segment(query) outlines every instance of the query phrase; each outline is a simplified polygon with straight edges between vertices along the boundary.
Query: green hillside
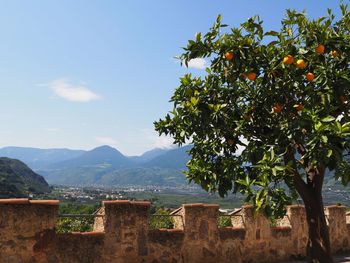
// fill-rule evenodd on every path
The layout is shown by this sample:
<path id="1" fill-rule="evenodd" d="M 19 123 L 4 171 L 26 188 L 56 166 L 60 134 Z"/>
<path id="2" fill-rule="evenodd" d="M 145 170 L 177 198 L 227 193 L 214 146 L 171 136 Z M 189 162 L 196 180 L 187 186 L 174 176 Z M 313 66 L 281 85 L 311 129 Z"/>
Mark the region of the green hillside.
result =
<path id="1" fill-rule="evenodd" d="M 118 150 L 109 146 L 104 145 L 88 151 L 79 152 L 66 149 L 46 149 L 46 150 L 30 148 L 8 147 L 0 149 L 0 153 L 9 154 L 15 154 L 24 158 L 20 161 L 23 161 L 36 172 L 42 175 L 50 184 L 59 185 L 77 185 L 81 186 L 86 185 L 120 186 L 135 185 L 143 186 L 148 185 L 166 186 L 173 185 L 187 185 L 187 180 L 182 172 L 186 169 L 186 164 L 190 157 L 187 152 L 192 147 L 188 145 L 183 147 L 168 149 L 154 149 L 147 152 L 140 156 L 125 156 Z M 4 156 L 12 158 L 11 156 L 4 155 Z M 9 185 L 7 189 L 12 189 Z M 61 161 L 64 156 L 65 160 Z M 55 154 L 47 154 L 51 152 Z M 40 163 L 40 166 L 36 165 Z"/>
<path id="2" fill-rule="evenodd" d="M 43 177 L 33 172 L 30 168 L 20 161 L 18 160 L 2 157 L 0 160 L 0 198 L 13 197 L 26 197 L 30 193 L 43 193 L 50 192 L 49 186 Z"/>
<path id="3" fill-rule="evenodd" d="M 114 169 L 107 165 L 103 166 L 78 167 L 69 169 L 50 171 L 40 171 L 45 176 L 46 180 L 52 184 L 61 185 L 87 185 L 120 186 L 135 185 L 144 186 L 148 185 L 169 186 L 186 185 L 187 181 L 185 177 L 179 169 L 163 168 L 152 167 L 152 168 L 137 167 L 120 169 Z"/>

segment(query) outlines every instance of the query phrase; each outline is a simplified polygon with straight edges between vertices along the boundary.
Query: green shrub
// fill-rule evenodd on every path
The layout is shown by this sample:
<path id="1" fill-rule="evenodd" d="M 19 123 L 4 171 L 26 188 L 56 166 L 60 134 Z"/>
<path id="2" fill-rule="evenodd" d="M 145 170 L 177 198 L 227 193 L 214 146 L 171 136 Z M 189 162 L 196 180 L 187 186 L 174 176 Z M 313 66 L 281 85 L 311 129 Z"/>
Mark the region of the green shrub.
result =
<path id="1" fill-rule="evenodd" d="M 90 232 L 93 230 L 94 218 L 92 217 L 71 217 L 67 218 L 63 217 L 58 219 L 56 226 L 56 232 L 59 233 L 80 232 Z"/>
<path id="2" fill-rule="evenodd" d="M 158 208 L 156 211 L 155 215 L 151 215 L 150 220 L 150 228 L 153 229 L 158 229 L 163 228 L 170 229 L 174 228 L 174 221 L 173 217 L 169 215 L 170 213 L 171 212 L 167 210 L 162 208 Z"/>
<path id="3" fill-rule="evenodd" d="M 94 218 L 93 216 L 89 217 L 79 217 L 78 214 L 92 214 L 98 207 L 94 205 L 80 204 L 65 203 L 59 206 L 59 214 L 63 215 L 66 214 L 77 214 L 77 217 L 60 217 L 57 222 L 56 227 L 56 233 L 82 232 L 89 232 L 93 230 Z"/>
<path id="4" fill-rule="evenodd" d="M 218 219 L 218 227 L 232 227 L 231 217 L 229 216 L 219 216 Z"/>

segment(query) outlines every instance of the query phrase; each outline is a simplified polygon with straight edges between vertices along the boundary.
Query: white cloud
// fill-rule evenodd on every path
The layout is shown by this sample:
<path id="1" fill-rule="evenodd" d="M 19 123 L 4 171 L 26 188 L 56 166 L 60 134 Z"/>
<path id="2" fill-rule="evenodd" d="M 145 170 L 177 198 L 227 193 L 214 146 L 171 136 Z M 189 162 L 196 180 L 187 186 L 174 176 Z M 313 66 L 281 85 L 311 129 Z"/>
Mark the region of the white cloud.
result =
<path id="1" fill-rule="evenodd" d="M 88 89 L 86 86 L 73 84 L 68 81 L 64 79 L 60 79 L 52 81 L 49 85 L 48 85 L 50 89 L 52 89 L 56 95 L 67 100 L 77 102 L 87 102 L 95 100 L 101 99 L 101 96 Z"/>
<path id="2" fill-rule="evenodd" d="M 95 137 L 96 141 L 102 144 L 112 146 L 116 146 L 118 143 L 118 141 L 110 137 L 96 137 L 96 139 Z"/>
<path id="3" fill-rule="evenodd" d="M 145 138 L 151 143 L 153 148 L 157 148 L 166 149 L 177 147 L 173 144 L 173 140 L 171 137 L 167 136 L 159 136 L 157 132 L 155 130 L 147 128 L 140 130 Z"/>
<path id="4" fill-rule="evenodd" d="M 173 143 L 173 139 L 169 137 L 163 136 L 159 136 L 155 138 L 154 145 L 155 148 L 167 149 L 172 148 L 174 147 Z"/>
<path id="5" fill-rule="evenodd" d="M 193 58 L 195 59 L 191 59 L 188 63 L 188 67 L 190 68 L 201 69 L 205 69 L 207 65 L 207 63 L 205 59 L 201 58 Z"/>

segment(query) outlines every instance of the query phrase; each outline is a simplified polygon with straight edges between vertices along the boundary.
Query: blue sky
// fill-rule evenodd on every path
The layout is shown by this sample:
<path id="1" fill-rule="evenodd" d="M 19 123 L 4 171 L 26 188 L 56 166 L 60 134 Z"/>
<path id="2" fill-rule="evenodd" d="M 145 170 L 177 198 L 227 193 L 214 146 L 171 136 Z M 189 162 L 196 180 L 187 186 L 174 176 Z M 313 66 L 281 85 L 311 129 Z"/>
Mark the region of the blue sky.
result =
<path id="1" fill-rule="evenodd" d="M 171 141 L 166 138 L 159 138 L 153 130 L 153 122 L 166 114 L 171 108 L 169 100 L 182 75 L 188 72 L 201 74 L 204 61 L 197 61 L 189 69 L 181 67 L 174 57 L 180 54 L 188 39 L 192 39 L 196 32 L 206 32 L 213 23 L 218 14 L 223 14 L 223 22 L 232 26 L 237 26 L 251 16 L 259 14 L 264 21 L 267 29 L 278 29 L 286 8 L 305 10 L 311 18 L 326 15 L 328 7 L 333 8 L 338 15 L 338 1 L 260 0 L 235 1 L 183 0 L 174 1 L 154 0 L 125 1 L 53 0 L 42 1 L 36 0 L 8 0 L 0 2 L 0 147 L 12 145 L 46 148 L 57 148 L 90 149 L 100 145 L 107 144 L 117 148 L 126 155 L 137 155 L 155 147 L 167 147 Z"/>

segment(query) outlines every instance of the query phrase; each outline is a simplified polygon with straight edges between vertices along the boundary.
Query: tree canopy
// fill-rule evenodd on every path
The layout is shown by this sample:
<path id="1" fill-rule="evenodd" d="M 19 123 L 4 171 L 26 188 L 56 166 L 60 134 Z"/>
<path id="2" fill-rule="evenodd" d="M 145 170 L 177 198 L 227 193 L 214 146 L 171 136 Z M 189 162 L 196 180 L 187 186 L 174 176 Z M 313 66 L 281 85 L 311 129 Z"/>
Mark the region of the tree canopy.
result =
<path id="1" fill-rule="evenodd" d="M 222 197 L 232 191 L 242 193 L 259 210 L 271 217 L 279 217 L 285 213 L 285 206 L 293 201 L 299 193 L 303 199 L 308 198 L 307 187 L 322 187 L 324 170 L 331 170 L 346 185 L 350 179 L 350 165 L 345 156 L 350 147 L 350 117 L 349 113 L 350 93 L 350 13 L 346 5 L 340 4 L 341 16 L 338 20 L 329 8 L 327 16 L 312 20 L 303 13 L 287 9 L 286 17 L 282 20 L 280 31 L 264 31 L 263 21 L 257 16 L 251 18 L 236 28 L 229 28 L 222 23 L 220 15 L 211 29 L 205 34 L 197 33 L 195 39 L 189 41 L 184 53 L 179 57 L 185 65 L 193 58 L 205 58 L 210 61 L 204 77 L 188 75 L 183 76 L 171 99 L 174 107 L 170 113 L 155 123 L 156 130 L 161 134 L 170 135 L 178 145 L 188 143 L 194 145 L 190 152 L 192 159 L 187 163 L 188 170 L 186 174 L 189 180 L 201 185 L 207 191 L 218 192 Z"/>

